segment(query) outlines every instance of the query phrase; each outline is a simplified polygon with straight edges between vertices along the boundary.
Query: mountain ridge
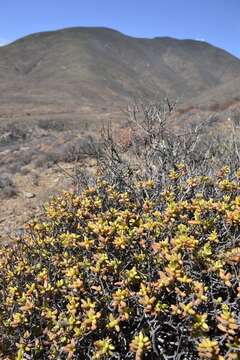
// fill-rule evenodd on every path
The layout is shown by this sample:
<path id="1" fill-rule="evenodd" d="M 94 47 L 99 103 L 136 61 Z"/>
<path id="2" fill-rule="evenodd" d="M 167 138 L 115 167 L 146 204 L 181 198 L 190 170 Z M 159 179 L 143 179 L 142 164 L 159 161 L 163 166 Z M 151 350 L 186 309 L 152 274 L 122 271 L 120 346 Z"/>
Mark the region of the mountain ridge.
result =
<path id="1" fill-rule="evenodd" d="M 40 104 L 56 109 L 57 106 L 91 106 L 114 106 L 121 107 L 133 98 L 154 100 L 163 97 L 178 98 L 187 103 L 207 92 L 232 81 L 240 74 L 240 59 L 229 53 L 206 42 L 188 39 L 177 39 L 169 37 L 139 38 L 130 36 L 109 28 L 99 27 L 74 27 L 57 30 L 31 34 L 0 48 L 0 90 L 4 94 L 0 100 L 0 111 L 3 106 L 32 106 L 41 107 Z"/>
<path id="2" fill-rule="evenodd" d="M 29 38 L 33 38 L 44 35 L 51 35 L 55 33 L 65 32 L 69 32 L 77 30 L 84 31 L 108 31 L 113 33 L 117 33 L 122 36 L 134 39 L 147 40 L 170 40 L 184 42 L 189 42 L 201 44 L 206 44 L 218 49 L 223 50 L 229 54 L 236 59 L 240 60 L 238 56 L 233 54 L 229 51 L 211 43 L 205 40 L 196 39 L 188 38 L 178 38 L 166 35 L 149 37 L 138 36 L 134 36 L 115 29 L 109 27 L 99 26 L 71 26 L 73 27 L 56 28 L 58 29 L 40 31 L 24 35 L 6 44 L 1 45 L 2 49 L 3 48 L 18 42 Z"/>

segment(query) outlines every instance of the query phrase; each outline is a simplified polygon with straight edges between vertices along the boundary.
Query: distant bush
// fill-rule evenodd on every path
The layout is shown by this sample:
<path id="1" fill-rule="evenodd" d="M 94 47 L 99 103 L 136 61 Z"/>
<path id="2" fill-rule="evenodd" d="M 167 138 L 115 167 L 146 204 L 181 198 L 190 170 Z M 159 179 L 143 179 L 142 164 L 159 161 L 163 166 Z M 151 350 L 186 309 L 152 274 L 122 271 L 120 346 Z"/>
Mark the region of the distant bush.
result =
<path id="1" fill-rule="evenodd" d="M 29 150 L 22 150 L 17 147 L 13 149 L 12 149 L 11 153 L 7 156 L 3 157 L 0 161 L 1 172 L 5 172 L 11 174 L 21 173 L 23 168 L 28 165 L 35 159 L 39 157 L 39 154 L 38 149 L 32 148 L 27 149 Z"/>
<path id="2" fill-rule="evenodd" d="M 100 148 L 100 144 L 94 139 L 89 137 L 81 138 L 72 140 L 60 145 L 54 149 L 48 150 L 38 155 L 37 159 L 35 161 L 35 167 L 49 167 L 60 162 L 70 163 L 74 162 L 78 162 L 88 157 L 93 157 L 97 153 L 101 152 Z"/>
<path id="3" fill-rule="evenodd" d="M 39 128 L 43 129 L 44 130 L 52 130 L 60 132 L 64 130 L 65 126 L 65 121 L 60 119 L 56 120 L 46 119 L 40 119 L 37 124 Z"/>
<path id="4" fill-rule="evenodd" d="M 10 177 L 7 175 L 0 175 L 0 199 L 3 199 L 10 198 L 16 195 L 16 189 L 14 184 Z"/>
<path id="5" fill-rule="evenodd" d="M 0 350 L 3 359 L 205 359 L 239 359 L 240 343 L 240 283 L 239 274 L 240 252 L 240 171 L 230 178 L 228 167 L 223 168 L 215 178 L 204 176 L 188 177 L 184 164 L 176 164 L 176 168 L 169 172 L 167 186 L 157 190 L 158 185 L 151 180 L 136 183 L 132 191 L 120 192 L 100 179 L 96 188 L 88 188 L 80 195 L 65 192 L 61 197 L 53 198 L 45 209 L 45 218 L 41 221 L 35 220 L 27 226 L 27 234 L 13 246 L 2 247 L 0 255 Z"/>
<path id="6" fill-rule="evenodd" d="M 77 162 L 83 159 L 87 156 L 88 157 L 93 157 L 96 153 L 97 152 L 101 152 L 101 144 L 91 137 L 84 137 L 82 138 L 76 139 L 66 144 L 62 152 L 62 156 L 61 160 L 67 162 Z"/>
<path id="7" fill-rule="evenodd" d="M 4 126 L 4 125 L 1 126 L 0 145 L 4 145 L 4 146 L 13 144 L 17 142 L 25 140 L 29 136 L 29 132 L 26 127 L 22 123 L 14 122 L 15 123 L 10 123 Z"/>

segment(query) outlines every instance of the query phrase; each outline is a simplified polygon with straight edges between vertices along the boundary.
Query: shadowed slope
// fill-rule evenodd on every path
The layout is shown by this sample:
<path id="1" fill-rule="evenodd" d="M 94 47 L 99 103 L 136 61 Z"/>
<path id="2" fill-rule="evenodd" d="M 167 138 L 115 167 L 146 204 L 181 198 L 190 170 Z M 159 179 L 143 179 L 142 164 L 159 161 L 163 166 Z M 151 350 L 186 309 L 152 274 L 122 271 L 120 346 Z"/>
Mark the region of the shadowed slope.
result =
<path id="1" fill-rule="evenodd" d="M 43 106 L 60 107 L 88 106 L 109 105 L 121 106 L 133 97 L 155 99 L 163 96 L 178 97 L 185 101 L 232 80 L 240 73 L 240 60 L 225 51 L 204 42 L 189 40 L 178 40 L 170 38 L 162 38 L 146 39 L 129 37 L 111 29 L 101 28 L 72 28 L 51 32 L 39 33 L 28 36 L 0 49 L 0 89 L 2 94 L 0 104 Z"/>

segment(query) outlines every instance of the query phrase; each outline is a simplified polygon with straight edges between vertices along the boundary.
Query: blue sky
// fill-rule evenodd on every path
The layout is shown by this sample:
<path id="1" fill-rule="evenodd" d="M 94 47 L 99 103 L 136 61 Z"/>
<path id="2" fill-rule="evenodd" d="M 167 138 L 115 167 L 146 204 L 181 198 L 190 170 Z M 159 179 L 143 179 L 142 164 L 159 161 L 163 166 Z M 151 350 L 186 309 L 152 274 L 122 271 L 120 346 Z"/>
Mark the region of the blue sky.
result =
<path id="1" fill-rule="evenodd" d="M 141 37 L 170 36 L 180 38 L 202 39 L 215 45 L 223 48 L 239 57 L 240 57 L 240 0 L 0 0 L 0 44 L 12 41 L 30 33 L 73 26 L 104 26 L 119 30 L 129 35 Z"/>

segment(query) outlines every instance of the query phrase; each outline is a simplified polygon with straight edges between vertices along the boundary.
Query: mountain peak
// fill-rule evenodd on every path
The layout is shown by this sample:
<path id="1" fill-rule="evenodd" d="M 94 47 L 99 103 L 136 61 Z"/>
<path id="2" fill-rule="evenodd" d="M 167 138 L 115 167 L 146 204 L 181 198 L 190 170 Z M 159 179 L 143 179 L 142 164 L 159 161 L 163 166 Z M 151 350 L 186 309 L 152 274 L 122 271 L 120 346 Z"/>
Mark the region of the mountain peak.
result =
<path id="1" fill-rule="evenodd" d="M 21 102 L 23 98 L 25 104 L 50 104 L 57 107 L 59 103 L 64 106 L 91 106 L 95 104 L 117 104 L 121 105 L 129 101 L 134 97 L 153 99 L 165 96 L 173 98 L 181 98 L 185 101 L 189 101 L 205 92 L 232 81 L 240 74 L 240 60 L 223 50 L 201 41 L 188 39 L 177 39 L 165 36 L 151 39 L 143 38 L 137 38 L 125 35 L 119 31 L 104 27 L 73 27 L 58 30 L 31 34 L 0 49 L 0 88 L 5 102 Z"/>

